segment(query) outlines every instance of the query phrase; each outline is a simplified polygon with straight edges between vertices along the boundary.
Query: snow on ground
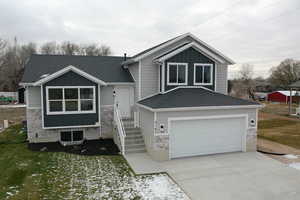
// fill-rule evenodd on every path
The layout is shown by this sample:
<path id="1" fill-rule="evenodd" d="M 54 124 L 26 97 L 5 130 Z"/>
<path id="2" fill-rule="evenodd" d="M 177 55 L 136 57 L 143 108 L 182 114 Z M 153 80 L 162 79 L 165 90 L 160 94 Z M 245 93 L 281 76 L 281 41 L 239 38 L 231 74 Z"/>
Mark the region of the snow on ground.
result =
<path id="1" fill-rule="evenodd" d="M 299 157 L 297 155 L 289 154 L 282 156 L 288 159 L 296 159 Z"/>
<path id="2" fill-rule="evenodd" d="M 300 163 L 298 162 L 296 163 L 292 163 L 287 166 L 294 168 L 298 170 L 300 170 Z"/>
<path id="3" fill-rule="evenodd" d="M 41 178 L 41 181 L 47 182 L 46 187 L 43 187 L 41 193 L 45 194 L 43 199 L 67 199 L 71 200 L 76 199 L 98 200 L 113 199 L 120 199 L 129 200 L 134 199 L 157 200 L 161 199 L 166 200 L 171 199 L 178 200 L 187 198 L 180 188 L 165 174 L 135 176 L 127 164 L 121 156 L 83 156 L 70 154 L 54 153 L 53 159 L 47 170 L 46 177 Z"/>

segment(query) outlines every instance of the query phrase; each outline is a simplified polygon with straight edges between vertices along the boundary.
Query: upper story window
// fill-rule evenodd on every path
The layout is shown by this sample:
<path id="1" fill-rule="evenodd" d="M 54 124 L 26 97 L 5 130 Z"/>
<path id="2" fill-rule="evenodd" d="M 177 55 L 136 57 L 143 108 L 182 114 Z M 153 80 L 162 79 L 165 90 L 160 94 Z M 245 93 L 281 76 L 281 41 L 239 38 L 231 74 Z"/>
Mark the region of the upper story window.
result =
<path id="1" fill-rule="evenodd" d="M 95 86 L 70 86 L 62 87 L 56 86 L 52 87 L 50 86 L 46 88 L 46 92 L 47 114 L 68 114 L 91 113 L 95 113 L 96 108 L 95 107 Z"/>
<path id="2" fill-rule="evenodd" d="M 213 64 L 207 64 L 199 63 L 195 63 L 194 66 L 194 85 L 212 85 L 213 79 Z"/>
<path id="3" fill-rule="evenodd" d="M 186 63 L 168 63 L 167 68 L 167 84 L 170 85 L 187 85 L 188 64 Z"/>

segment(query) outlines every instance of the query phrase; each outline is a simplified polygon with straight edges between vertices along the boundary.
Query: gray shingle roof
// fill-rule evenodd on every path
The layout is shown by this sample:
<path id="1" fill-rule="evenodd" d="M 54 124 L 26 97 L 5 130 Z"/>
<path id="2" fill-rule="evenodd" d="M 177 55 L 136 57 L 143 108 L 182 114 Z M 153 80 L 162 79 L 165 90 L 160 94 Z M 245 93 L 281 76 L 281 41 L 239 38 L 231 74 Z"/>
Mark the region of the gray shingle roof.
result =
<path id="1" fill-rule="evenodd" d="M 109 56 L 80 56 L 58 55 L 39 55 L 35 54 L 30 57 L 28 62 L 25 66 L 25 70 L 21 83 L 32 83 L 41 79 L 41 76 L 45 74 L 51 74 L 56 72 L 66 67 L 71 65 L 99 79 L 106 82 L 133 82 L 133 80 L 128 70 L 129 69 L 124 69 L 121 65 L 124 59 L 123 57 Z"/>
<path id="2" fill-rule="evenodd" d="M 260 105 L 259 103 L 241 99 L 222 94 L 211 91 L 201 88 L 179 88 L 175 90 L 164 94 L 159 94 L 140 101 L 138 103 L 145 106 L 149 107 L 153 109 L 170 108 L 188 107 L 217 106 L 237 106 L 256 105 Z"/>

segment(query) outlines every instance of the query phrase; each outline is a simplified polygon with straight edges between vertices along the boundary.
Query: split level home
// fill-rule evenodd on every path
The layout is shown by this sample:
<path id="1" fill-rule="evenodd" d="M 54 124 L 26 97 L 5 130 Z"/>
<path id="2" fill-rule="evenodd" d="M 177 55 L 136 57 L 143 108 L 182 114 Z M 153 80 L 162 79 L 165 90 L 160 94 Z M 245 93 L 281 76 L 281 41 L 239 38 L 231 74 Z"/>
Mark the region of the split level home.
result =
<path id="1" fill-rule="evenodd" d="M 59 142 L 63 145 L 72 145 L 81 143 L 86 140 L 113 138 L 123 155 L 135 152 L 147 152 L 154 160 L 163 160 L 191 156 L 243 151 L 256 151 L 257 115 L 260 104 L 232 97 L 227 95 L 227 80 L 228 68 L 235 62 L 227 57 L 192 34 L 188 33 L 176 37 L 143 51 L 131 57 L 101 56 L 36 55 L 32 55 L 26 65 L 21 85 L 26 87 L 28 139 L 30 143 Z"/>

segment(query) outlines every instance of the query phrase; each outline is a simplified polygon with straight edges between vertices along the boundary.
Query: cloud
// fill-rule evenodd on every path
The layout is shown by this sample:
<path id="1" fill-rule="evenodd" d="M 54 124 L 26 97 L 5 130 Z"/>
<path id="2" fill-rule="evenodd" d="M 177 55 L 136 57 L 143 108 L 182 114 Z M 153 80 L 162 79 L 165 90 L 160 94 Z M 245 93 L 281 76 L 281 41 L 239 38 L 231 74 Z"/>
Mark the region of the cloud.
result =
<path id="1" fill-rule="evenodd" d="M 236 61 L 237 65 L 231 68 L 229 77 L 234 77 L 235 73 L 243 63 L 253 63 L 256 75 L 267 76 L 269 68 L 287 57 L 299 58 L 300 52 L 299 28 L 300 2 L 296 0 L 283 1 L 279 0 L 221 0 L 189 0 L 181 1 L 167 0 L 163 1 L 159 0 L 146 1 L 136 0 L 127 1 L 81 0 L 28 0 L 24 1 L 11 0 L 7 1 L 0 1 L 0 24 L 1 28 L 0 37 L 12 39 L 16 35 L 21 42 L 27 42 L 31 41 L 39 43 L 47 41 L 61 41 L 68 40 L 82 43 L 95 42 L 104 43 L 112 47 L 114 54 L 120 55 L 126 52 L 131 55 L 177 35 L 187 32 L 191 32 Z"/>

